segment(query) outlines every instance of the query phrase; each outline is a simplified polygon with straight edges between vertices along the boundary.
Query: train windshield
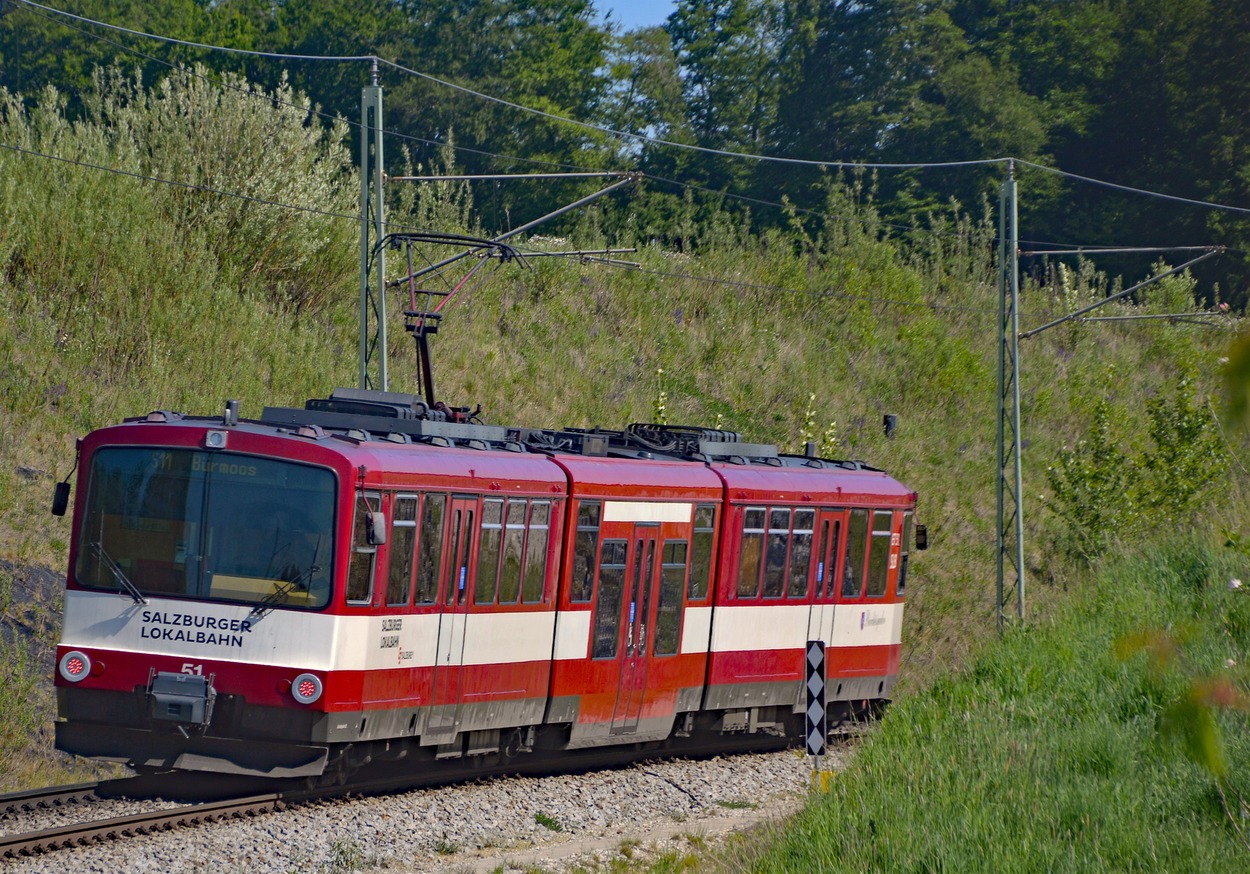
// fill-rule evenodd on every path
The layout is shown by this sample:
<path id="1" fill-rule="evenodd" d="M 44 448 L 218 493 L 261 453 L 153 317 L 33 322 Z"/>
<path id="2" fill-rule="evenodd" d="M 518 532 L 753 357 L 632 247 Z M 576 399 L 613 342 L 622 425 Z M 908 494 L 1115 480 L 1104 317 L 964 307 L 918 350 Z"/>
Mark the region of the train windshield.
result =
<path id="1" fill-rule="evenodd" d="M 255 456 L 182 449 L 102 448 L 93 458 L 74 575 L 81 586 L 125 593 L 242 602 L 316 609 L 328 604 L 333 557 L 333 529 L 336 482 L 331 470 Z"/>

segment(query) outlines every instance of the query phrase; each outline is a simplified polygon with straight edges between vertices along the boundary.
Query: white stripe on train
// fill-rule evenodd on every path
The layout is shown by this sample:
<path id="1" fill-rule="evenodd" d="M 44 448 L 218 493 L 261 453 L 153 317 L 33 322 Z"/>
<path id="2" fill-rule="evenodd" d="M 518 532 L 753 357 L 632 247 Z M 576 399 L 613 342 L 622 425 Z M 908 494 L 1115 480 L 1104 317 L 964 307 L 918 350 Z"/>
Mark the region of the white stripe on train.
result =
<path id="1" fill-rule="evenodd" d="M 466 666 L 549 660 L 578 660 L 588 658 L 592 615 L 589 610 L 504 613 L 410 614 L 399 616 L 347 616 L 275 610 L 258 619 L 243 605 L 211 604 L 151 598 L 147 605 L 136 605 L 114 594 L 67 590 L 62 645 L 284 666 L 297 665 L 310 670 L 377 670 L 434 666 L 440 633 L 454 635 Z M 800 605 L 780 604 L 685 608 L 681 653 L 718 652 L 795 649 L 809 639 L 823 639 L 833 648 L 900 644 L 903 604 Z"/>

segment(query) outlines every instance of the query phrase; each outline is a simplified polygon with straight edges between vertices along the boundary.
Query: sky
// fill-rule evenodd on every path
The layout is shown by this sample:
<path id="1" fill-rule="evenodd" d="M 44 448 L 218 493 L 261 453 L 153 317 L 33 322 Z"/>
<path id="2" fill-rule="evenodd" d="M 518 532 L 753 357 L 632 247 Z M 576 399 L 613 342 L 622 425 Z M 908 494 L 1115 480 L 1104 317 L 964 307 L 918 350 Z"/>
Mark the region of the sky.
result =
<path id="1" fill-rule="evenodd" d="M 624 31 L 632 30 L 640 27 L 661 24 L 675 10 L 675 0 L 595 0 L 595 6 L 605 12 L 611 11 L 613 20 L 619 23 Z"/>

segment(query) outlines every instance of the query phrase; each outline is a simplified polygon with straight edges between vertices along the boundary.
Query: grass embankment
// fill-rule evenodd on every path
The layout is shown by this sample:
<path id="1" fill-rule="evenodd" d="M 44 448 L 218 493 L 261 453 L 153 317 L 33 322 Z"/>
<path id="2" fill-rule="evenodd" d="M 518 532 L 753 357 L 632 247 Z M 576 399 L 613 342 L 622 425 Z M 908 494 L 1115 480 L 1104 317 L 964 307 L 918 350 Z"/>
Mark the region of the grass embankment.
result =
<path id="1" fill-rule="evenodd" d="M 0 644 L 0 656 L 6 661 L 0 672 L 0 752 L 0 793 L 39 786 L 73 783 L 118 775 L 120 768 L 52 754 L 54 734 L 50 715 L 55 713 L 55 698 L 49 677 L 51 661 L 45 647 L 26 641 L 9 641 Z"/>
<path id="2" fill-rule="evenodd" d="M 1155 548 L 1107 564 L 1073 603 L 1043 626 L 1013 632 L 984 652 L 968 670 L 897 702 L 844 771 L 836 775 L 827 794 L 815 796 L 803 815 L 768 834 L 743 841 L 725 868 L 736 871 L 1244 871 L 1250 868 L 1250 747 L 1245 698 L 1232 687 L 1244 684 L 1250 650 L 1250 589 L 1230 590 L 1230 579 L 1250 580 L 1250 559 L 1228 550 L 1186 543 Z M 1210 766 L 1218 764 L 1226 778 L 1218 781 Z"/>
<path id="3" fill-rule="evenodd" d="M 933 549 L 914 556 L 906 626 L 903 684 L 922 689 L 993 635 L 996 391 L 999 334 L 993 222 L 944 217 L 904 233 L 881 222 L 864 188 L 832 182 L 824 218 L 795 218 L 793 231 L 753 235 L 741 216 L 718 215 L 680 230 L 694 255 L 678 255 L 641 242 L 640 272 L 550 258 L 486 269 L 449 307 L 434 349 L 439 395 L 451 404 L 483 404 L 486 421 L 534 427 L 622 425 L 655 420 L 729 428 L 798 451 L 809 438 L 828 456 L 860 458 L 891 473 L 920 493 L 920 521 L 929 524 Z M 327 130 L 289 93 L 259 96 L 189 78 L 145 89 L 103 78 L 79 122 L 67 122 L 54 95 L 39 95 L 36 110 L 0 94 L 2 141 L 34 151 L 250 196 L 243 200 L 5 152 L 0 163 L 0 560 L 63 569 L 69 525 L 46 514 L 52 483 L 70 470 L 75 439 L 94 428 L 158 408 L 210 415 L 237 397 L 244 416 L 257 416 L 264 404 L 294 404 L 356 381 L 358 246 L 353 218 L 359 197 L 341 129 Z M 1228 344 L 1226 333 L 1152 320 L 1117 324 L 1065 326 L 1028 341 L 1022 352 L 1026 549 L 1032 614 L 1043 618 L 1081 571 L 1057 552 L 1065 527 L 1035 500 L 1064 446 L 1074 446 L 1101 410 L 1126 457 L 1150 448 L 1150 398 L 1172 394 L 1178 374 L 1190 375 L 1189 400 L 1204 412 Z M 390 193 L 392 226 L 483 233 L 465 187 L 440 184 Z M 1033 325 L 1106 294 L 1108 282 L 1087 267 L 1026 284 L 1022 305 Z M 638 244 L 623 202 L 594 207 L 559 228 L 568 240 L 526 241 L 539 250 Z M 1234 530 L 1250 530 L 1249 475 L 1220 455 L 1230 474 L 1204 486 L 1196 504 Z M 392 389 L 413 390 L 413 351 L 402 326 L 403 295 L 390 298 Z M 1178 276 L 1120 310 L 1162 314 L 1194 308 L 1193 283 Z M 881 433 L 884 413 L 900 416 L 894 440 Z M 18 693 L 0 701 L 0 711 L 30 706 Z M 1126 501 L 1104 489 L 1102 500 L 1114 507 Z M 1250 459 L 1243 436 L 1232 449 Z"/>

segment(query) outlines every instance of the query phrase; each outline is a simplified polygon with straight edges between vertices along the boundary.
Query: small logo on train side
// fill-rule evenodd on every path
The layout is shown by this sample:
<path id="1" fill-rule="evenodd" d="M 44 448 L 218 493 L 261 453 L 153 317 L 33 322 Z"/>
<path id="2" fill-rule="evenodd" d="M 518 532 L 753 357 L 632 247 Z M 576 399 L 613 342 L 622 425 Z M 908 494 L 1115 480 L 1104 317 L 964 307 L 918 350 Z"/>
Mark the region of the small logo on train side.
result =
<path id="1" fill-rule="evenodd" d="M 861 616 L 860 629 L 864 630 L 866 626 L 873 627 L 886 624 L 886 617 L 876 615 L 869 617 L 867 611 L 862 611 Z"/>
<path id="2" fill-rule="evenodd" d="M 402 631 L 402 626 L 403 622 L 402 618 L 389 618 L 382 621 L 381 629 L 380 648 L 383 649 L 399 648 L 400 637 L 398 633 L 390 633 Z M 400 658 L 402 661 L 402 654 Z"/>

